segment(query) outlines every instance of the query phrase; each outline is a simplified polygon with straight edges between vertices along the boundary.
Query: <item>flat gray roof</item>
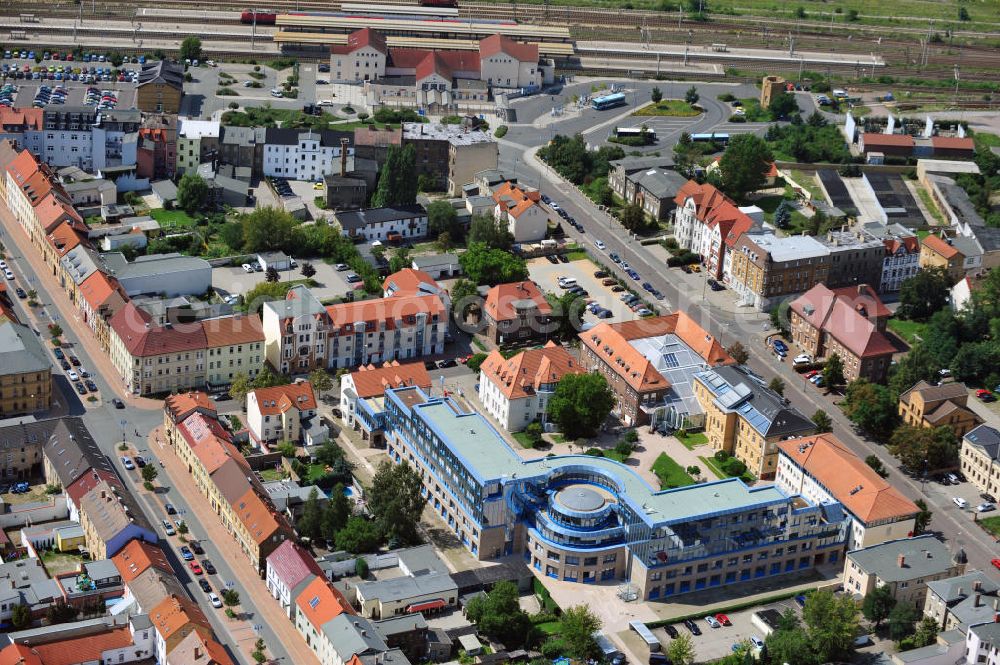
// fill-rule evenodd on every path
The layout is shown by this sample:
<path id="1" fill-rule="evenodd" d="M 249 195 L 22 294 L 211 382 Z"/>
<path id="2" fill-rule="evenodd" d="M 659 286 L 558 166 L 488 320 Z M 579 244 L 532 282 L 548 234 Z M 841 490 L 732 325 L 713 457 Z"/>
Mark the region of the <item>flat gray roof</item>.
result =
<path id="1" fill-rule="evenodd" d="M 917 537 L 888 541 L 877 545 L 848 552 L 847 556 L 869 575 L 873 574 L 883 582 L 897 582 L 910 580 L 944 572 L 953 566 L 953 555 L 945 544 L 930 534 Z M 904 558 L 903 565 L 898 564 L 901 554 Z"/>
<path id="2" fill-rule="evenodd" d="M 47 354 L 31 329 L 26 326 L 3 318 L 0 322 L 0 371 L 3 375 L 51 371 L 52 366 Z"/>
<path id="3" fill-rule="evenodd" d="M 405 576 L 369 582 L 363 582 L 356 585 L 358 595 L 366 600 L 395 601 L 401 601 L 433 594 L 443 594 L 457 592 L 457 586 L 448 573 L 436 573 L 414 577 Z"/>

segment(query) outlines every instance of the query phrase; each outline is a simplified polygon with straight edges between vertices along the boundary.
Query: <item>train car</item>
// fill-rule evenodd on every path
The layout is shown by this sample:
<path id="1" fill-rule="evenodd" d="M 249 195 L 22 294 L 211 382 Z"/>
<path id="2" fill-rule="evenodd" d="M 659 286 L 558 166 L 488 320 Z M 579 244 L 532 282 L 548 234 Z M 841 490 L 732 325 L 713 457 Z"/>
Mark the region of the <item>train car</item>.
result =
<path id="1" fill-rule="evenodd" d="M 276 22 L 276 13 L 268 11 L 258 11 L 244 10 L 241 14 L 241 23 L 246 24 L 251 24 L 255 22 L 259 25 L 274 25 Z"/>
<path id="2" fill-rule="evenodd" d="M 442 7 L 457 8 L 458 4 L 457 0 L 419 0 L 419 5 L 425 7 Z"/>

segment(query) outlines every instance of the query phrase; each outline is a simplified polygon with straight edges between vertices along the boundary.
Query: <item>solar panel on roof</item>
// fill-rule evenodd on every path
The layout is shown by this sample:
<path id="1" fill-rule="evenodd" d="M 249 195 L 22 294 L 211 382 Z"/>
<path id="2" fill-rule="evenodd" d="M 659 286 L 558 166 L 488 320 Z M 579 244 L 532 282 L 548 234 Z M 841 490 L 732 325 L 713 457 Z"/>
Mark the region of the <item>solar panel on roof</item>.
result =
<path id="1" fill-rule="evenodd" d="M 662 356 L 664 365 L 668 368 L 674 368 L 679 367 L 679 363 L 677 357 L 675 353 L 667 353 Z"/>

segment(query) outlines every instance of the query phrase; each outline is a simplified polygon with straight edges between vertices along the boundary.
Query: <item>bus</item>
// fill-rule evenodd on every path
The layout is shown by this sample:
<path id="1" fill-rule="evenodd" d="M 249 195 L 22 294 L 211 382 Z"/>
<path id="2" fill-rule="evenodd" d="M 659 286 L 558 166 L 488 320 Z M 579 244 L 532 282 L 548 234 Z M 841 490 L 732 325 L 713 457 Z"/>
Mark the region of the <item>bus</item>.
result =
<path id="1" fill-rule="evenodd" d="M 615 93 L 595 98 L 591 101 L 592 108 L 596 110 L 603 110 L 623 105 L 626 103 L 625 96 L 623 93 Z"/>
<path id="2" fill-rule="evenodd" d="M 691 135 L 691 140 L 695 142 L 715 142 L 723 145 L 728 144 L 730 137 L 728 133 L 697 133 Z"/>

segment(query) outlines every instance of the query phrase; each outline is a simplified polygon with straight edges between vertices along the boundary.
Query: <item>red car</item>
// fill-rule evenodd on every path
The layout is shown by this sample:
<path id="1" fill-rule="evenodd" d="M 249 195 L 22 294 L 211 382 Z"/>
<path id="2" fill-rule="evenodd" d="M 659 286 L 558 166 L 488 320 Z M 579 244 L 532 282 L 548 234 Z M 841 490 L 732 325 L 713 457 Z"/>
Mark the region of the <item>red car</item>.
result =
<path id="1" fill-rule="evenodd" d="M 1000 558 L 995 558 L 991 560 L 991 564 L 995 567 L 999 569 L 1000 569 Z"/>
<path id="2" fill-rule="evenodd" d="M 192 561 L 188 563 L 193 574 L 198 575 L 202 575 L 203 571 L 201 567 L 197 561 Z"/>
<path id="3" fill-rule="evenodd" d="M 808 372 L 803 375 L 807 378 L 810 379 L 820 373 L 819 372 L 818 370 L 812 370 Z"/>
<path id="4" fill-rule="evenodd" d="M 994 397 L 990 391 L 986 389 L 977 389 L 976 392 L 976 397 L 983 401 L 993 401 Z"/>
<path id="5" fill-rule="evenodd" d="M 727 615 L 721 613 L 714 615 L 717 621 L 724 626 L 732 626 L 731 622 Z"/>

